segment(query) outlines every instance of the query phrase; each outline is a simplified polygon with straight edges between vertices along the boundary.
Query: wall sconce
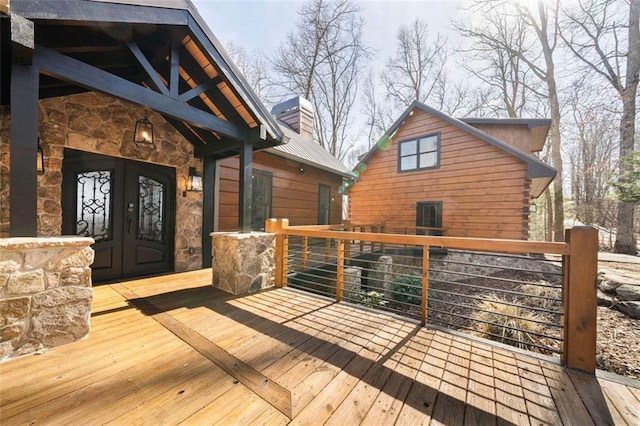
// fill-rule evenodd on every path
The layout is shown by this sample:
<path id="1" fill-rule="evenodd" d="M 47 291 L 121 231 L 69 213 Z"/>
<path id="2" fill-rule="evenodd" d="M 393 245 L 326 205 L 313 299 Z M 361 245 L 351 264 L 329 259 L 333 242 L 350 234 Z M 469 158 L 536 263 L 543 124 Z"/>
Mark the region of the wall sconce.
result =
<path id="1" fill-rule="evenodd" d="M 37 173 L 42 174 L 44 174 L 44 158 L 43 151 L 40 144 L 40 138 L 38 138 L 37 159 Z"/>
<path id="2" fill-rule="evenodd" d="M 142 119 L 136 121 L 134 132 L 134 143 L 140 146 L 155 147 L 154 141 L 153 128 L 153 124 L 149 121 L 145 111 L 145 117 Z"/>
<path id="3" fill-rule="evenodd" d="M 303 166 L 301 165 L 298 166 L 298 171 L 300 175 L 304 175 L 305 174 L 305 170 Z"/>
<path id="4" fill-rule="evenodd" d="M 187 179 L 186 186 L 186 191 L 201 192 L 203 189 L 203 185 L 202 176 L 198 174 L 195 167 L 189 167 L 189 175 Z"/>

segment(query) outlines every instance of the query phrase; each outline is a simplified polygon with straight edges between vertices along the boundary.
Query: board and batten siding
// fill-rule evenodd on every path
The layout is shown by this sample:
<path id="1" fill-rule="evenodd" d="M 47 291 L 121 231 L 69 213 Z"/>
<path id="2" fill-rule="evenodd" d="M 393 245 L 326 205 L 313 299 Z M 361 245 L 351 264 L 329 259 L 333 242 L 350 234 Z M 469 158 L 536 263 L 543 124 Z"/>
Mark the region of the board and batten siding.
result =
<path id="1" fill-rule="evenodd" d="M 292 226 L 317 224 L 318 218 L 318 198 L 319 184 L 329 185 L 331 191 L 330 224 L 341 224 L 342 209 L 342 195 L 337 193 L 342 183 L 342 177 L 316 168 L 264 152 L 255 152 L 253 159 L 253 169 L 272 173 L 272 218 L 286 218 Z M 234 231 L 238 229 L 238 218 L 239 164 L 238 157 L 231 157 L 220 161 L 218 203 L 219 207 L 218 216 L 218 231 Z M 299 170 L 301 165 L 304 169 L 304 175 Z"/>
<path id="2" fill-rule="evenodd" d="M 442 224 L 445 236 L 523 239 L 528 237 L 528 208 L 530 201 L 530 180 L 526 178 L 527 168 L 524 162 L 478 138 L 424 111 L 416 109 L 399 128 L 388 148 L 376 152 L 367 159 L 366 169 L 349 191 L 349 219 L 356 223 L 370 223 L 385 222 L 390 229 L 413 228 L 416 224 L 417 202 L 442 201 Z M 440 131 L 441 142 L 440 167 L 435 169 L 398 172 L 398 141 L 418 137 Z"/>

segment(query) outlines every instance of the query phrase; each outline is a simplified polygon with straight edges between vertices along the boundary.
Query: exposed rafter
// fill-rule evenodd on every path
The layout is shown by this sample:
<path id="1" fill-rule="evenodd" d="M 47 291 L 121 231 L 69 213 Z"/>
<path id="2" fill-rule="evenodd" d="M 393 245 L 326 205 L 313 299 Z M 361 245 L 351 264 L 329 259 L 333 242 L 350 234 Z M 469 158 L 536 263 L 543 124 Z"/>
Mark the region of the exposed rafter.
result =
<path id="1" fill-rule="evenodd" d="M 34 57 L 43 74 L 69 81 L 87 88 L 109 94 L 131 102 L 142 104 L 161 113 L 187 122 L 195 126 L 210 130 L 238 140 L 247 140 L 247 131 L 236 124 L 226 121 L 206 112 L 183 103 L 112 74 L 56 52 L 50 49 L 36 45 Z"/>

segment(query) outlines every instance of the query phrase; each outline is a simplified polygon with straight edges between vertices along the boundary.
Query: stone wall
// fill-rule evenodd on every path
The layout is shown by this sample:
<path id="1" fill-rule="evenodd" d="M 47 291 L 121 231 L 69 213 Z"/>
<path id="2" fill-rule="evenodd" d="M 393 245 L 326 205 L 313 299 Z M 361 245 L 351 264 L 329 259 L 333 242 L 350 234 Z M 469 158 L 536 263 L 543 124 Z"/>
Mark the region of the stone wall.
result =
<path id="1" fill-rule="evenodd" d="M 194 167 L 202 174 L 202 161 L 193 157 L 193 145 L 188 141 L 158 114 L 143 107 L 95 92 L 90 92 L 42 100 L 39 105 L 39 132 L 45 160 L 45 173 L 38 176 L 38 236 L 61 236 L 62 220 L 61 189 L 64 147 L 105 155 L 142 161 L 176 168 L 176 207 L 175 266 L 176 272 L 201 268 L 202 257 L 201 238 L 202 216 L 202 193 L 189 192 L 183 197 L 189 167 Z M 9 109 L 0 106 L 0 180 L 0 237 L 7 237 L 9 233 Z M 132 142 L 136 119 L 144 118 L 145 112 L 154 126 L 155 148 L 141 147 Z"/>
<path id="2" fill-rule="evenodd" d="M 243 233 L 220 232 L 211 234 L 212 238 L 212 260 L 213 286 L 224 291 L 237 295 L 255 292 L 265 288 L 275 286 L 275 234 L 259 232 Z"/>
<path id="3" fill-rule="evenodd" d="M 18 238 L 0 239 L 0 360 L 2 360 L 79 340 L 89 333 L 92 296 L 90 265 L 93 261 L 92 239 L 76 237 L 60 237 L 56 238 Z"/>

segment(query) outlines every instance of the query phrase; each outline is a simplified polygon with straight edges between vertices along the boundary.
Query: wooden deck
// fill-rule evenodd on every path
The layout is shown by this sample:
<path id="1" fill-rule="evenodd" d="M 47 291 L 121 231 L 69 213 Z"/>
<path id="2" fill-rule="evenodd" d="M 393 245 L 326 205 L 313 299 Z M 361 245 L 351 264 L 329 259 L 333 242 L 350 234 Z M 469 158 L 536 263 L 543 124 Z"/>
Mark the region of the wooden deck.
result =
<path id="1" fill-rule="evenodd" d="M 91 332 L 88 339 L 0 364 L 0 424 L 288 424 L 408 424 L 630 424 L 640 424 L 640 390 L 635 382 L 604 379 L 567 371 L 553 363 L 482 342 L 422 327 L 407 321 L 341 304 L 283 288 L 243 297 L 232 297 L 210 287 L 210 271 L 198 271 L 96 287 Z"/>

